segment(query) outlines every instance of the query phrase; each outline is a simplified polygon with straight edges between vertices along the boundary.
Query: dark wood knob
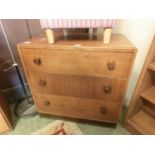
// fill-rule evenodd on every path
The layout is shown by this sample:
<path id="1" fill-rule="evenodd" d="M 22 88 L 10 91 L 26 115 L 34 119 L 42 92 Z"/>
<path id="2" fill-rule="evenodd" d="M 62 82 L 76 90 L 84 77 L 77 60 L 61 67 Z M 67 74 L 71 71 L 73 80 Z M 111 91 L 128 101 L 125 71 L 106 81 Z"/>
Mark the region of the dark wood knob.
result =
<path id="1" fill-rule="evenodd" d="M 33 61 L 36 65 L 40 65 L 41 63 L 41 59 L 39 57 L 35 57 L 33 60 Z"/>
<path id="2" fill-rule="evenodd" d="M 44 105 L 48 107 L 50 106 L 50 102 L 49 101 L 45 101 Z"/>
<path id="3" fill-rule="evenodd" d="M 100 108 L 101 112 L 102 113 L 104 114 L 107 113 L 107 108 L 105 107 L 102 107 Z"/>
<path id="4" fill-rule="evenodd" d="M 112 87 L 110 86 L 104 86 L 104 92 L 108 94 L 111 93 L 112 89 Z"/>
<path id="5" fill-rule="evenodd" d="M 46 85 L 46 81 L 45 80 L 41 80 L 40 79 L 39 84 L 41 87 L 45 87 Z"/>
<path id="6" fill-rule="evenodd" d="M 115 68 L 115 61 L 108 61 L 107 64 L 107 68 L 110 70 L 114 70 Z"/>

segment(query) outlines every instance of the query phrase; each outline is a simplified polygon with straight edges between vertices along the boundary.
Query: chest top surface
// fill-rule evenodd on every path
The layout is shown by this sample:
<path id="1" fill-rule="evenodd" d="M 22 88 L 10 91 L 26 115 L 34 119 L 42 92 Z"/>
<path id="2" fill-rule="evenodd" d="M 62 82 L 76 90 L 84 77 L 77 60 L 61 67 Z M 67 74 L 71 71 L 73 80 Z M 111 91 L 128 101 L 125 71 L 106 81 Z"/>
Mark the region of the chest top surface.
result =
<path id="1" fill-rule="evenodd" d="M 18 44 L 17 46 L 21 48 L 32 48 L 51 49 L 74 49 L 78 48 L 85 49 L 97 49 L 102 51 L 102 50 L 106 51 L 111 50 L 129 50 L 135 52 L 136 50 L 135 46 L 123 35 L 121 34 L 112 34 L 111 42 L 107 45 L 103 44 L 102 40 L 102 36 L 94 37 L 93 39 L 89 39 L 89 36 L 86 34 L 74 34 L 70 35 L 66 38 L 59 34 L 56 34 L 56 42 L 53 44 L 48 44 L 47 40 L 44 34 L 42 34 L 42 35 L 34 37 L 31 39 L 30 39 Z"/>

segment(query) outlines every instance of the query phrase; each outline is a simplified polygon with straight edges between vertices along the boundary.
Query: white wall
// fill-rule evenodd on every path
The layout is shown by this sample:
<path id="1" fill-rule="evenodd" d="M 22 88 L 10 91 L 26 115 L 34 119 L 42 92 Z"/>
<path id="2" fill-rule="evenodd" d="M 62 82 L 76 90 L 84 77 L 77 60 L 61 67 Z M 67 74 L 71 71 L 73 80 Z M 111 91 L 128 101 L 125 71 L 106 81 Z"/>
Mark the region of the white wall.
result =
<path id="1" fill-rule="evenodd" d="M 131 76 L 125 99 L 125 104 L 128 105 L 129 105 L 132 95 L 133 92 L 143 65 L 148 51 L 152 40 L 155 33 L 155 20 L 118 20 L 116 26 L 113 31 L 115 33 L 121 33 L 125 35 L 136 47 L 138 49 L 136 58 L 133 70 Z"/>

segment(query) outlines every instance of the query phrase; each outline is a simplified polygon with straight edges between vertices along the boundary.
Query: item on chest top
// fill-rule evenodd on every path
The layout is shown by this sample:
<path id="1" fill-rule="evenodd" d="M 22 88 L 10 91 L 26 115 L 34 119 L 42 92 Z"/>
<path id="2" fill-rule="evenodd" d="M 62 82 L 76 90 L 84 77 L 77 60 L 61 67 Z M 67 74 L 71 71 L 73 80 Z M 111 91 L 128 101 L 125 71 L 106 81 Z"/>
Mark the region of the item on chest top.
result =
<path id="1" fill-rule="evenodd" d="M 68 36 L 67 31 L 67 29 L 72 28 L 104 28 L 103 32 L 103 40 L 104 44 L 109 44 L 111 37 L 112 29 L 115 25 L 116 20 L 112 19 L 42 19 L 40 20 L 41 26 L 44 30 L 45 28 L 45 31 L 47 38 L 49 44 L 53 44 L 55 42 L 53 30 L 52 29 L 60 28 L 63 29 L 64 35 L 65 37 Z M 90 32 L 89 35 L 90 38 L 93 38 L 93 31 L 88 31 Z M 97 34 L 96 32 L 95 34 Z"/>

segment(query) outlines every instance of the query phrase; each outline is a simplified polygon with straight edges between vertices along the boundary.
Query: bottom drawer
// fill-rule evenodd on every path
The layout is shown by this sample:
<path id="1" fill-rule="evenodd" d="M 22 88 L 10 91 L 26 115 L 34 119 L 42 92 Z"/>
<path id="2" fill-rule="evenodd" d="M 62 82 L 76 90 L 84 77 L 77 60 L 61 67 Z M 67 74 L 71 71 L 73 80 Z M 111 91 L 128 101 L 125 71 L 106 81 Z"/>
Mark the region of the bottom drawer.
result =
<path id="1" fill-rule="evenodd" d="M 120 105 L 120 103 L 119 102 L 109 101 L 97 100 L 91 99 L 87 99 L 76 97 L 70 97 L 54 95 L 49 95 L 37 93 L 34 95 L 37 106 L 37 110 L 42 113 L 50 114 L 54 115 L 71 117 L 74 118 L 87 119 L 101 121 L 106 122 L 110 122 L 114 123 L 117 121 L 119 113 Z"/>

